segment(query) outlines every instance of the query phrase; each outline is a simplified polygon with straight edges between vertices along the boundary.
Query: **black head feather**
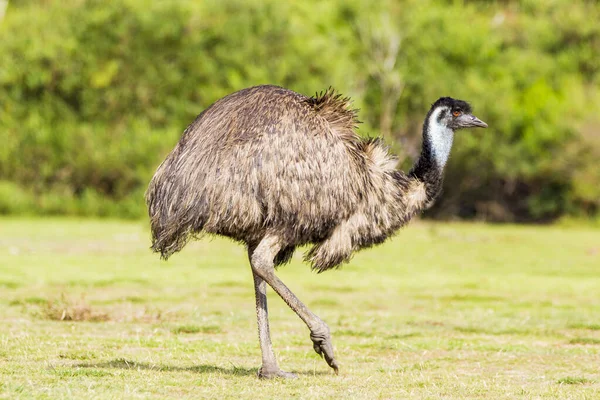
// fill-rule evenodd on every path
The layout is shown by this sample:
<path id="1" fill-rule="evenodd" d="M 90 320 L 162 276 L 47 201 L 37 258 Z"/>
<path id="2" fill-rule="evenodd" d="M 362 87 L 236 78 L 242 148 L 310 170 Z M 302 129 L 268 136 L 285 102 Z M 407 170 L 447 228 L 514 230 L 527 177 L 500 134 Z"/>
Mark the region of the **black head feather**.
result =
<path id="1" fill-rule="evenodd" d="M 431 110 L 433 110 L 440 106 L 444 106 L 448 107 L 452 111 L 460 111 L 463 113 L 468 114 L 472 113 L 472 108 L 468 102 L 461 100 L 456 99 L 449 97 L 441 97 L 432 105 Z"/>

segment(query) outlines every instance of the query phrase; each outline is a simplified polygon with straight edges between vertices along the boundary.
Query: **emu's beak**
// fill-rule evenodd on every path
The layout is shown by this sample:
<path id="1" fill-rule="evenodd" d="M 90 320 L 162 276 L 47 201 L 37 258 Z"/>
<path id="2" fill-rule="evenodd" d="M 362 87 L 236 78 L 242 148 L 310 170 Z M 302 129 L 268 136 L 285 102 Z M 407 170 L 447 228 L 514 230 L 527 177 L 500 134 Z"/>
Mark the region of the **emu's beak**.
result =
<path id="1" fill-rule="evenodd" d="M 473 115 L 469 114 L 466 114 L 462 117 L 464 117 L 464 121 L 460 121 L 465 125 L 462 126 L 467 127 L 478 127 L 487 128 L 488 126 L 487 124 L 479 119 Z"/>

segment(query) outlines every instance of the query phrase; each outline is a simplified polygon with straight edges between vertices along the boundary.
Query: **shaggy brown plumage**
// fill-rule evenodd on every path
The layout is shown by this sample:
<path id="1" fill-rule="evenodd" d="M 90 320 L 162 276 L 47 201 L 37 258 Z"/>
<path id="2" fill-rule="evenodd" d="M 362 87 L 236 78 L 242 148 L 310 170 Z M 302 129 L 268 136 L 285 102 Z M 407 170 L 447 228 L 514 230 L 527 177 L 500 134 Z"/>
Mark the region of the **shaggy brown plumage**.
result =
<path id="1" fill-rule="evenodd" d="M 326 325 L 307 309 L 271 272 L 273 267 L 288 261 L 298 245 L 313 244 L 304 257 L 318 273 L 333 268 L 349 260 L 354 251 L 382 242 L 433 201 L 441 188 L 445 149 L 453 131 L 463 126 L 451 127 L 452 111 L 471 112 L 466 103 L 447 98 L 440 99 L 432 108 L 424 125 L 424 142 L 422 157 L 408 175 L 396 169 L 396 161 L 380 139 L 360 139 L 356 133 L 357 117 L 348 100 L 330 89 L 314 97 L 309 97 L 275 86 L 259 86 L 238 91 L 217 101 L 198 116 L 185 131 L 179 143 L 159 167 L 148 188 L 147 195 L 154 251 L 160 252 L 165 259 L 182 248 L 190 238 L 206 233 L 226 236 L 247 244 L 255 278 L 257 309 L 266 311 L 266 298 L 260 302 L 266 280 L 308 324 L 316 351 L 324 354 L 329 364 L 337 370 Z M 274 358 L 263 356 L 271 341 L 263 342 L 263 336 L 269 333 L 259 311 L 263 360 L 262 376 L 284 374 L 278 368 L 272 373 Z"/>
<path id="2" fill-rule="evenodd" d="M 420 210 L 426 199 L 410 191 L 419 187 L 414 178 L 395 171 L 396 162 L 380 140 L 363 140 L 355 133 L 356 111 L 349 107 L 349 100 L 329 90 L 316 97 L 305 97 L 291 91 L 273 86 L 260 86 L 237 92 L 218 101 L 202 113 L 186 130 L 181 141 L 158 169 L 147 192 L 153 235 L 153 249 L 166 258 L 183 247 L 191 236 L 206 233 L 224 235 L 248 244 L 257 243 L 268 233 L 282 238 L 287 247 L 316 243 L 306 256 L 316 271 L 324 271 L 348 260 L 353 250 L 381 242 Z M 289 258 L 279 256 L 277 260 L 284 261 Z"/>

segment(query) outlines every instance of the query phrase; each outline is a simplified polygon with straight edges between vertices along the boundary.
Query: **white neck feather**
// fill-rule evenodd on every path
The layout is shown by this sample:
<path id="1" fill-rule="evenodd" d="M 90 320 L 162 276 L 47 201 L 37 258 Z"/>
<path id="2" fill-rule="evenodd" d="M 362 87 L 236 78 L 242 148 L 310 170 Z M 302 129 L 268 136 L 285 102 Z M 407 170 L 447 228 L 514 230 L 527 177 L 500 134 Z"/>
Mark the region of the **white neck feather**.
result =
<path id="1" fill-rule="evenodd" d="M 430 115 L 428 123 L 428 131 L 432 154 L 437 164 L 441 167 L 445 166 L 449 157 L 453 141 L 454 132 L 449 128 L 443 125 L 438 122 L 438 117 L 443 108 L 439 108 Z"/>

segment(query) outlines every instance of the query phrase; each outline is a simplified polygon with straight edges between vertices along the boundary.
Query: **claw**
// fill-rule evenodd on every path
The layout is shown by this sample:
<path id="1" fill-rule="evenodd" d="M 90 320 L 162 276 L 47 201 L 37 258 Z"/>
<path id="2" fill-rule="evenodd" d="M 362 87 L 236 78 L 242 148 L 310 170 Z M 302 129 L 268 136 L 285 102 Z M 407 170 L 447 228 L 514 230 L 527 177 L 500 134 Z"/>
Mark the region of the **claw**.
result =
<path id="1" fill-rule="evenodd" d="M 323 358 L 323 354 L 321 350 L 320 345 L 315 342 L 313 346 L 313 348 L 317 354 Z"/>

